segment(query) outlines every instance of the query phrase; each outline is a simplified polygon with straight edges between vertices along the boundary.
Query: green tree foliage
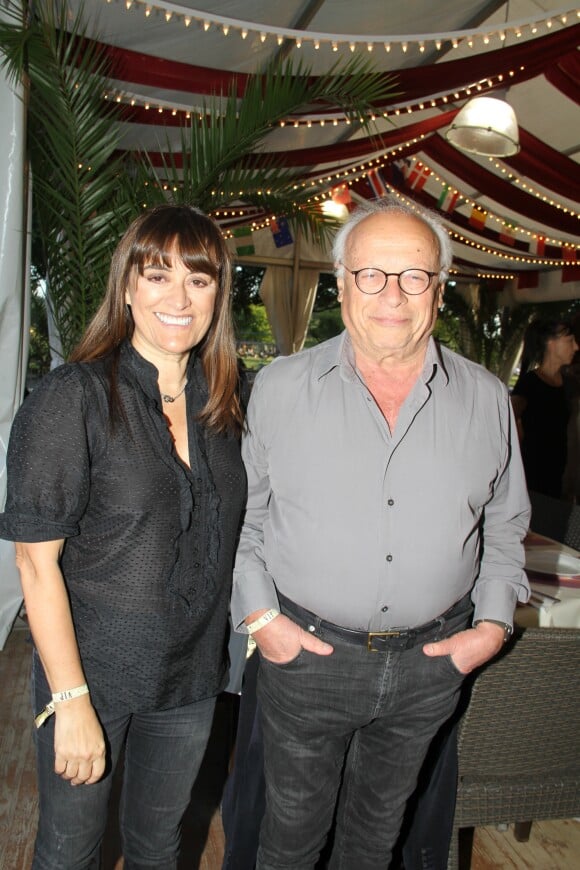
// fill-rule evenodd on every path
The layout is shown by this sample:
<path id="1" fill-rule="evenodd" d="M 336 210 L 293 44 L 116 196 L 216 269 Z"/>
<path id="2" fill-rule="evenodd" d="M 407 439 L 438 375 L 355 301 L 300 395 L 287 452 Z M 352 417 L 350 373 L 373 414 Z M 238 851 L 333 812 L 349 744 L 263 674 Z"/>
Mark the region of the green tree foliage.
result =
<path id="1" fill-rule="evenodd" d="M 461 293 L 449 283 L 445 289 L 444 303 L 440 312 L 435 334 L 441 341 L 464 356 L 481 364 L 505 382 L 509 381 L 517 360 L 526 327 L 536 317 L 570 317 L 579 306 L 577 301 L 530 304 L 521 304 L 511 307 L 499 303 L 497 293 L 493 285 L 482 281 L 478 289 L 471 298 Z"/>
<path id="2" fill-rule="evenodd" d="M 103 294 L 112 250 L 121 231 L 136 211 L 136 196 L 122 160 L 114 155 L 119 142 L 115 107 L 102 100 L 103 80 L 109 68 L 98 45 L 84 41 L 80 16 L 69 25 L 66 6 L 42 2 L 34 7 L 9 1 L 4 8 L 6 19 L 0 20 L 0 58 L 9 78 L 21 86 L 27 106 L 27 147 L 32 176 L 32 194 L 35 270 L 46 282 L 48 303 L 66 355 L 70 351 L 83 331 Z"/>

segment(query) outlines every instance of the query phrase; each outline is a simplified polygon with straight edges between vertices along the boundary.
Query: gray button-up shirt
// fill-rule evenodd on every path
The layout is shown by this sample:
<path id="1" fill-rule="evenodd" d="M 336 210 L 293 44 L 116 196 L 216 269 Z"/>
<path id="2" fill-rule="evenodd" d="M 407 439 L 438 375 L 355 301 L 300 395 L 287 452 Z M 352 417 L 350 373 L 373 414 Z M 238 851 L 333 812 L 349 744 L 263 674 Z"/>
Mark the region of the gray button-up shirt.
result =
<path id="1" fill-rule="evenodd" d="M 474 617 L 512 622 L 515 600 L 527 601 L 528 591 L 522 542 L 529 524 L 529 503 L 507 388 L 487 370 L 429 341 L 423 371 L 401 409 L 393 433 L 356 369 L 350 340 L 345 333 L 305 352 L 273 362 L 257 376 L 248 408 L 248 431 L 241 446 L 248 476 L 249 499 L 235 565 L 232 618 L 239 628 L 245 617 L 262 608 L 277 607 L 277 591 L 327 620 L 349 628 L 377 631 L 395 627 L 417 626 L 437 617 L 473 588 Z"/>

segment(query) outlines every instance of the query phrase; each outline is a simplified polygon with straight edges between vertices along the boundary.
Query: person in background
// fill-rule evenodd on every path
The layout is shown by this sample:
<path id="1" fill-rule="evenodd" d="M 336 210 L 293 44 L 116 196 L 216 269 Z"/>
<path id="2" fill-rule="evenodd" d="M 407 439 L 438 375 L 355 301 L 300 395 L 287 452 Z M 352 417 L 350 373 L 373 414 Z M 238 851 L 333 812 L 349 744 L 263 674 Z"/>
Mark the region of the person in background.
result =
<path id="1" fill-rule="evenodd" d="M 430 212 L 386 197 L 355 210 L 335 238 L 334 258 L 345 333 L 304 352 L 273 362 L 257 376 L 251 395 L 242 450 L 248 476 L 248 502 L 235 564 L 231 619 L 236 629 L 253 635 L 259 651 L 258 694 L 263 735 L 266 807 L 257 859 L 258 870 L 313 869 L 335 821 L 334 845 L 329 865 L 334 870 L 374 870 L 388 866 L 404 812 L 432 738 L 454 712 L 464 676 L 495 655 L 511 633 L 515 603 L 528 598 L 522 542 L 528 527 L 529 504 L 507 388 L 485 369 L 441 347 L 431 337 L 451 260 L 450 240 L 438 218 Z"/>
<path id="2" fill-rule="evenodd" d="M 570 403 L 570 418 L 568 426 L 568 445 L 567 466 L 563 476 L 562 494 L 564 499 L 573 503 L 580 504 L 580 350 L 577 350 L 571 364 L 565 370 L 564 383 Z M 580 349 L 580 313 L 571 320 L 571 325 L 577 345 Z"/>
<path id="3" fill-rule="evenodd" d="M 194 207 L 163 205 L 146 212 L 131 224 L 114 252 L 106 297 L 68 363 L 49 374 L 25 401 L 14 422 L 8 453 L 8 493 L 5 512 L 0 518 L 0 537 L 15 541 L 28 618 L 34 642 L 32 673 L 40 815 L 33 862 L 34 870 L 75 870 L 97 866 L 113 774 L 123 746 L 125 759 L 120 825 L 125 869 L 177 867 L 181 823 L 208 740 L 216 698 L 227 678 L 226 636 L 234 550 L 245 493 L 245 476 L 238 449 L 242 420 L 230 307 L 232 266 L 221 232 L 214 222 Z"/>
<path id="4" fill-rule="evenodd" d="M 528 489 L 555 498 L 560 498 L 562 494 L 562 481 L 567 459 L 567 431 L 570 412 L 568 398 L 564 383 L 563 368 L 570 365 L 578 348 L 572 329 L 565 321 L 550 319 L 536 319 L 528 327 L 525 334 L 520 374 L 512 392 L 512 401 L 521 441 L 521 449 Z"/>

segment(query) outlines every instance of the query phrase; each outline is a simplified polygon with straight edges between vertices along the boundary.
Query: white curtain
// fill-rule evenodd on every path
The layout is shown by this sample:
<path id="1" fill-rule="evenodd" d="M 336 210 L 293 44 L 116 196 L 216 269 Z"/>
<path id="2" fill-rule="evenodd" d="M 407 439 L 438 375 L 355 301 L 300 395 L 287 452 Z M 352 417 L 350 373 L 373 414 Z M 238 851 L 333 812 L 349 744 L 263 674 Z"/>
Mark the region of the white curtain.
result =
<path id="1" fill-rule="evenodd" d="M 302 349 L 305 340 L 314 303 L 319 276 L 319 269 L 299 269 L 294 278 L 292 266 L 267 266 L 261 285 L 260 295 L 264 303 L 277 346 L 282 355 L 289 355 Z"/>
<path id="2" fill-rule="evenodd" d="M 0 451 L 0 511 L 4 507 L 6 492 L 6 452 L 10 428 L 15 413 L 21 403 L 24 392 L 28 344 L 29 313 L 28 272 L 29 237 L 25 229 L 26 223 L 25 192 L 23 182 L 25 168 L 24 149 L 24 110 L 23 105 L 0 70 L 0 153 L 4 156 L 0 163 Z M 0 540 L 0 649 L 2 649 L 21 604 L 21 593 L 18 575 L 14 562 L 14 545 Z"/>

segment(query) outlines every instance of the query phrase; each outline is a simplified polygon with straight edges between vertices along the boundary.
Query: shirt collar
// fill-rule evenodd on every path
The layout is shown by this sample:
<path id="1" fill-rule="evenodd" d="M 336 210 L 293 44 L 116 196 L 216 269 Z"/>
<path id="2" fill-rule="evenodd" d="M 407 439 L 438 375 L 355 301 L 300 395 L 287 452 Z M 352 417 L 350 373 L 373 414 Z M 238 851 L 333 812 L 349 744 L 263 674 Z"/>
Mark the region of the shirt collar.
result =
<path id="1" fill-rule="evenodd" d="M 340 335 L 326 342 L 322 348 L 315 370 L 316 377 L 321 378 L 337 367 L 341 367 L 341 374 L 348 379 L 351 375 L 355 375 L 354 353 L 348 332 L 344 330 Z M 445 383 L 449 384 L 449 375 L 438 342 L 430 335 L 428 343 L 421 377 L 425 384 L 433 380 L 440 370 L 445 379 Z"/>
<path id="2" fill-rule="evenodd" d="M 320 352 L 314 368 L 315 376 L 319 379 L 327 374 L 334 368 L 344 365 L 347 361 L 345 349 L 346 344 L 350 345 L 350 340 L 345 329 L 342 333 L 320 345 Z M 351 349 L 351 357 L 353 358 Z"/>
<path id="3" fill-rule="evenodd" d="M 441 350 L 439 343 L 431 336 L 430 336 L 426 352 L 425 360 L 422 372 L 422 378 L 425 384 L 430 383 L 440 372 L 444 378 L 446 386 L 449 382 L 449 375 Z"/>

